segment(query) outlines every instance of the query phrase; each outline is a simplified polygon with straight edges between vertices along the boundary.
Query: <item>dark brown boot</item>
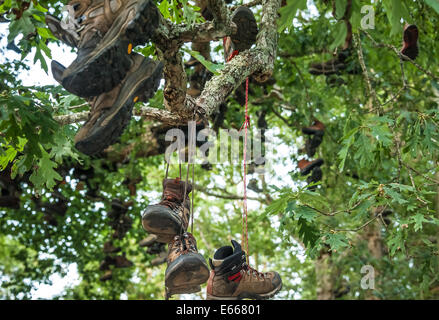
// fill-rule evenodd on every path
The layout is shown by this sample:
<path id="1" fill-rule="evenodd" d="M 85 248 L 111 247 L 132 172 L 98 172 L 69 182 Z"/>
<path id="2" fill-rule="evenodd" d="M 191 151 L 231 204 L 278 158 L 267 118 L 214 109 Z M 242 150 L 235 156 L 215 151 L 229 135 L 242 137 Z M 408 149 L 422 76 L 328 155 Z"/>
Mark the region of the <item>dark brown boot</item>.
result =
<path id="1" fill-rule="evenodd" d="M 130 57 L 134 47 L 146 43 L 151 37 L 159 22 L 159 11 L 152 0 L 73 0 L 68 3 L 74 9 L 74 17 L 70 18 L 79 35 L 78 48 L 78 55 L 74 62 L 63 72 L 62 83 L 65 89 L 74 94 L 83 97 L 93 97 L 112 90 L 124 79 L 131 66 Z"/>
<path id="2" fill-rule="evenodd" d="M 117 256 L 114 258 L 114 262 L 115 268 L 127 268 L 133 266 L 133 263 L 124 256 L 126 255 L 121 255 L 123 256 Z"/>
<path id="3" fill-rule="evenodd" d="M 277 272 L 273 272 L 261 273 L 248 266 L 246 262 L 246 254 L 242 251 L 241 247 L 236 241 L 232 240 L 233 247 L 229 246 L 222 247 L 215 252 L 213 259 L 209 259 L 210 265 L 212 269 L 210 275 L 207 286 L 207 291 L 206 300 L 238 300 L 247 298 L 254 299 L 267 299 L 272 297 L 280 291 L 282 287 L 282 280 Z"/>
<path id="4" fill-rule="evenodd" d="M 162 200 L 159 204 L 148 206 L 142 217 L 142 223 L 143 227 L 148 233 L 157 235 L 157 242 L 170 243 L 174 237 L 182 232 L 186 231 L 189 223 L 190 207 L 189 195 L 192 190 L 192 185 L 178 179 L 165 179 L 163 182 L 163 193 Z"/>
<path id="5" fill-rule="evenodd" d="M 152 234 L 150 235 L 144 239 L 143 239 L 139 242 L 139 246 L 142 247 L 148 247 L 152 245 L 156 242 L 157 238 L 157 236 Z"/>
<path id="6" fill-rule="evenodd" d="M 312 125 L 308 127 L 302 128 L 302 132 L 305 134 L 310 135 L 318 135 L 323 136 L 324 134 L 325 129 L 325 125 L 321 122 L 319 120 L 315 120 Z"/>
<path id="7" fill-rule="evenodd" d="M 104 275 L 100 277 L 100 281 L 104 282 L 112 279 L 112 270 L 107 270 L 104 274 Z"/>
<path id="8" fill-rule="evenodd" d="M 115 247 L 111 241 L 108 241 L 104 243 L 104 247 L 103 252 L 107 254 L 112 253 L 116 253 L 121 251 L 121 248 L 119 247 Z"/>
<path id="9" fill-rule="evenodd" d="M 236 24 L 237 28 L 237 33 L 230 37 L 226 37 L 224 43 L 224 53 L 225 61 L 229 61 L 234 55 L 245 50 L 250 49 L 252 45 L 256 42 L 256 37 L 258 33 L 258 29 L 257 25 L 256 20 L 252 11 L 248 8 L 244 6 L 240 6 L 233 12 L 232 17 L 232 21 Z"/>
<path id="10" fill-rule="evenodd" d="M 186 232 L 181 236 L 175 236 L 172 242 L 169 244 L 168 249 L 167 267 L 165 275 L 165 285 L 167 293 L 167 299 L 174 294 L 194 293 L 201 290 L 200 285 L 206 282 L 209 277 L 209 270 L 205 260 L 202 255 L 198 253 L 197 248 L 196 241 L 192 234 Z"/>
<path id="11" fill-rule="evenodd" d="M 415 60 L 419 53 L 418 42 L 418 38 L 419 34 L 418 29 L 416 25 L 409 25 L 407 24 L 404 29 L 403 36 L 403 46 L 401 50 L 401 53 L 406 56 L 413 60 Z"/>
<path id="12" fill-rule="evenodd" d="M 313 161 L 310 161 L 303 159 L 299 161 L 298 166 L 300 170 L 301 175 L 306 175 L 310 173 L 313 168 L 317 166 L 320 167 L 324 163 L 323 159 L 317 159 Z"/>

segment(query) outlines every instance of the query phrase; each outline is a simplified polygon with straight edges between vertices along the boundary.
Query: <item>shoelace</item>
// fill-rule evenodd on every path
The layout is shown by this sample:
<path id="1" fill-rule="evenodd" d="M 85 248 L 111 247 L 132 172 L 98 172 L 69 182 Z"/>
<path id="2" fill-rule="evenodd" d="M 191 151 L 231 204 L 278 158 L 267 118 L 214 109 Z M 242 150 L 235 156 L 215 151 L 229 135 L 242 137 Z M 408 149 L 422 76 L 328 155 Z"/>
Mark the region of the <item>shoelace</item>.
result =
<path id="1" fill-rule="evenodd" d="M 246 271 L 248 275 L 252 274 L 256 276 L 259 279 L 264 279 L 266 277 L 266 273 L 262 273 L 251 267 L 246 263 L 245 264 L 244 262 L 243 267 Z"/>

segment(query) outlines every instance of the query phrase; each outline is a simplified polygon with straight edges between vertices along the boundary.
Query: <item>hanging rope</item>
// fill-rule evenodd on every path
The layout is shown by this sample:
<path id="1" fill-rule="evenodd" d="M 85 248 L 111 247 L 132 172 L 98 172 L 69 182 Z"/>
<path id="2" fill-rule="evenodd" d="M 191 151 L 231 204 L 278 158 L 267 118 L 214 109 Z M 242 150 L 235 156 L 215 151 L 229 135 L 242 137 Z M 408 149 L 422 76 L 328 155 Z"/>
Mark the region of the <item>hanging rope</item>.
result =
<path id="1" fill-rule="evenodd" d="M 248 129 L 250 125 L 250 120 L 248 112 L 248 95 L 249 79 L 247 76 L 246 80 L 245 107 L 245 118 L 243 126 L 245 131 L 244 134 L 244 139 L 243 162 L 243 181 L 244 185 L 243 208 L 243 241 L 245 238 L 245 250 L 247 253 L 247 263 L 249 263 L 249 252 L 248 229 L 248 220 L 247 197 L 247 183 L 246 179 L 247 169 L 247 155 L 248 133 Z"/>
<path id="2" fill-rule="evenodd" d="M 242 228 L 242 241 L 241 241 L 244 245 L 244 250 L 247 254 L 247 263 L 249 263 L 249 252 L 248 229 L 248 220 L 247 197 L 247 182 L 246 178 L 247 170 L 247 155 L 248 133 L 248 129 L 250 126 L 250 119 L 248 111 L 248 95 L 249 83 L 249 79 L 247 76 L 246 80 L 245 99 L 245 117 L 244 122 L 239 131 L 244 130 L 244 139 L 243 162 L 243 178 L 244 188 L 243 205 Z M 239 54 L 238 50 L 234 50 L 229 56 L 226 60 L 226 63 L 232 60 L 235 56 Z M 226 49 L 227 41 L 227 37 L 223 37 L 223 44 L 225 51 Z"/>

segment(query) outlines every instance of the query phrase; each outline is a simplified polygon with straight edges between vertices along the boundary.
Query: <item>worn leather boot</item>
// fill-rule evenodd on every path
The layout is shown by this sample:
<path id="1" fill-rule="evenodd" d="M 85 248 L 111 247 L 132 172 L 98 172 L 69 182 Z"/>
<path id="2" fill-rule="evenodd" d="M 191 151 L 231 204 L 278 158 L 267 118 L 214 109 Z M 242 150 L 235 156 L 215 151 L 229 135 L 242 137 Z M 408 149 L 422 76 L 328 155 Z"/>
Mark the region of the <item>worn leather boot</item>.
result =
<path id="1" fill-rule="evenodd" d="M 167 267 L 165 275 L 165 285 L 168 298 L 174 294 L 183 294 L 199 292 L 201 289 L 200 285 L 206 282 L 209 277 L 209 270 L 206 262 L 202 255 L 198 253 L 196 241 L 192 234 L 186 232 L 181 235 L 177 235 L 169 245 L 168 250 Z"/>
<path id="2" fill-rule="evenodd" d="M 323 136 L 324 135 L 325 125 L 321 122 L 319 120 L 315 120 L 312 125 L 308 127 L 302 128 L 302 132 L 305 134 L 310 135 L 319 135 Z"/>
<path id="3" fill-rule="evenodd" d="M 298 166 L 300 170 L 301 175 L 304 175 L 302 176 L 309 174 L 316 166 L 320 167 L 324 163 L 323 159 L 317 159 L 313 161 L 309 161 L 305 159 L 303 159 L 299 161 Z"/>
<path id="4" fill-rule="evenodd" d="M 272 297 L 280 291 L 282 287 L 282 281 L 278 273 L 273 271 L 265 273 L 261 273 L 248 266 L 246 262 L 246 254 L 242 251 L 241 247 L 236 241 L 232 240 L 232 246 L 225 246 L 217 250 L 214 255 L 213 259 L 208 259 L 212 269 L 210 275 L 207 286 L 207 291 L 206 300 L 238 300 L 247 298 L 254 299 L 267 299 Z"/>
<path id="5" fill-rule="evenodd" d="M 403 37 L 403 46 L 401 50 L 401 53 L 406 56 L 413 60 L 417 57 L 419 53 L 418 42 L 418 38 L 419 34 L 418 29 L 416 25 L 410 25 L 406 24 L 404 28 Z"/>
<path id="6" fill-rule="evenodd" d="M 148 233 L 157 235 L 157 242 L 170 243 L 174 237 L 182 232 L 186 231 L 189 223 L 190 207 L 189 195 L 192 190 L 192 185 L 178 179 L 165 179 L 163 182 L 163 193 L 162 200 L 159 204 L 148 206 L 142 217 L 142 223 L 143 227 Z M 185 188 L 186 190 L 186 197 L 185 194 Z"/>
<path id="7" fill-rule="evenodd" d="M 79 38 L 78 45 L 78 55 L 74 62 L 62 73 L 62 84 L 66 90 L 81 97 L 92 97 L 110 91 L 122 81 L 132 66 L 130 56 L 134 47 L 141 44 L 145 44 L 151 37 L 159 22 L 159 11 L 152 0 L 73 0 L 68 3 L 74 10 L 72 21 L 75 25 Z"/>
<path id="8" fill-rule="evenodd" d="M 93 155 L 97 154 L 116 142 L 122 134 L 125 128 L 128 124 L 132 116 L 132 110 L 135 103 L 139 101 L 144 102 L 148 101 L 155 93 L 159 86 L 162 75 L 163 64 L 145 57 L 134 52 L 130 57 L 131 63 L 130 69 L 124 80 L 111 91 L 89 99 L 91 107 L 89 117 L 85 124 L 80 129 L 75 137 L 75 146 L 78 150 L 87 155 Z M 64 67 L 56 61 L 52 61 L 52 74 L 57 81 L 61 81 Z"/>
<path id="9" fill-rule="evenodd" d="M 257 25 L 256 20 L 253 13 L 249 8 L 244 6 L 239 6 L 233 13 L 231 19 L 236 24 L 237 28 L 237 33 L 229 37 L 226 37 L 224 43 L 224 55 L 225 61 L 229 61 L 234 55 L 245 50 L 250 49 L 252 45 L 256 42 L 256 37 L 258 33 L 258 29 Z"/>
<path id="10" fill-rule="evenodd" d="M 112 253 L 116 253 L 121 251 L 121 248 L 119 247 L 115 247 L 111 241 L 108 241 L 104 243 L 104 247 L 103 252 L 107 254 Z"/>

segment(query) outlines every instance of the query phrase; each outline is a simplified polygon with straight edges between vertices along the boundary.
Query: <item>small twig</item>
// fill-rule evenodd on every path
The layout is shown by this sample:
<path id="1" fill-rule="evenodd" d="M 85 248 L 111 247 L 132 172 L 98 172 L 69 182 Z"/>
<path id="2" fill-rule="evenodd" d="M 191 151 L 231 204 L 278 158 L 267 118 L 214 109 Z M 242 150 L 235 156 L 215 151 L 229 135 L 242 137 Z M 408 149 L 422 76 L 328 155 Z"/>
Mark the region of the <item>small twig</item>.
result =
<path id="1" fill-rule="evenodd" d="M 334 229 L 334 231 L 339 232 L 357 232 L 362 229 L 364 228 L 374 221 L 380 216 L 376 215 L 375 217 L 368 221 L 366 223 L 359 227 L 355 229 Z"/>
<path id="2" fill-rule="evenodd" d="M 402 163 L 403 167 L 404 166 L 408 169 L 423 177 L 427 180 L 430 180 L 428 181 L 435 183 L 433 184 L 439 185 L 439 181 L 436 180 L 427 176 L 426 175 L 421 173 L 415 169 L 403 162 Z"/>
<path id="3" fill-rule="evenodd" d="M 364 77 L 367 85 L 369 96 L 371 96 L 377 105 L 378 110 L 382 109 L 381 108 L 381 105 L 376 93 L 372 86 L 371 82 L 366 65 L 364 59 L 362 49 L 361 40 L 358 33 L 357 33 L 353 35 L 353 38 L 357 48 L 357 52 L 361 68 L 362 68 L 363 74 Z"/>
<path id="4" fill-rule="evenodd" d="M 363 201 L 358 201 L 357 203 L 353 205 L 350 209 L 335 211 L 328 213 L 313 207 L 309 205 L 305 204 L 303 205 L 305 206 L 316 211 L 321 214 L 327 216 L 334 216 L 341 213 L 350 213 L 358 207 L 362 202 Z"/>

